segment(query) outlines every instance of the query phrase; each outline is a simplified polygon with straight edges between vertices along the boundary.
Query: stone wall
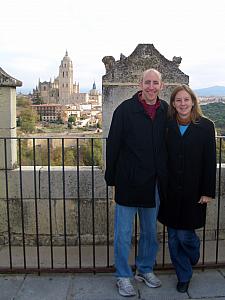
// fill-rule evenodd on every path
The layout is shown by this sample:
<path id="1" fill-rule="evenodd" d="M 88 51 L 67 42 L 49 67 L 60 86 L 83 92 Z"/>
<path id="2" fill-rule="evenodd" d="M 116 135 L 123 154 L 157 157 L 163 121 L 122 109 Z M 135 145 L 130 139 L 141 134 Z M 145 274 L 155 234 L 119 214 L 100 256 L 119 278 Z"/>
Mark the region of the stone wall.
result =
<path id="1" fill-rule="evenodd" d="M 62 167 L 51 167 L 50 179 L 47 167 L 37 167 L 35 173 L 33 167 L 22 167 L 22 178 L 20 178 L 20 169 L 10 170 L 7 172 L 8 184 L 8 200 L 6 196 L 6 189 L 5 172 L 0 170 L 0 245 L 8 244 L 8 228 L 7 203 L 9 206 L 9 214 L 11 241 L 11 245 L 22 245 L 22 207 L 23 209 L 23 214 L 25 238 L 26 245 L 36 245 L 37 241 L 36 230 L 36 219 L 38 222 L 39 245 L 50 245 L 50 223 L 52 228 L 53 245 L 64 245 L 64 231 L 65 227 L 64 216 L 64 203 L 65 205 L 67 245 L 77 245 L 79 236 L 78 233 L 80 228 L 82 246 L 83 245 L 93 244 L 93 219 L 94 217 L 95 240 L 96 244 L 106 244 L 107 240 L 107 229 L 109 233 L 109 240 L 112 245 L 113 239 L 114 204 L 112 190 L 109 188 L 107 201 L 107 188 L 104 179 L 104 174 L 102 170 L 96 167 L 92 171 L 91 167 L 80 167 L 79 180 L 79 192 L 78 185 L 77 171 L 76 167 L 65 167 L 65 194 L 63 191 L 63 176 Z M 218 197 L 214 202 L 209 205 L 207 215 L 206 240 L 215 240 L 217 231 Z M 223 165 L 221 177 L 220 220 L 220 230 L 219 235 L 220 239 L 225 239 L 225 165 Z M 159 223 L 158 230 L 159 241 L 162 241 L 163 231 L 163 227 Z M 34 182 L 35 178 L 36 173 L 36 198 L 35 193 Z M 22 189 L 19 187 L 22 179 Z M 108 210 L 108 225 L 107 222 L 107 208 Z M 35 202 L 37 206 L 37 212 L 35 209 Z M 199 232 L 202 237 L 202 229 Z M 51 220 L 50 217 L 50 206 L 51 208 Z M 94 176 L 92 181 L 92 173 Z"/>

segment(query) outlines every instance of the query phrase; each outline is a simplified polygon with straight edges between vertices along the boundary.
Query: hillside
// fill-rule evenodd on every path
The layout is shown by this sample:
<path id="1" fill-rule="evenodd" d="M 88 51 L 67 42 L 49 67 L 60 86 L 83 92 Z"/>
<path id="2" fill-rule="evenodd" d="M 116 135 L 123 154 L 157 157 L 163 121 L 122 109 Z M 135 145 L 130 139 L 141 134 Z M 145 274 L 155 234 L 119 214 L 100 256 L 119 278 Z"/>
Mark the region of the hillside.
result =
<path id="1" fill-rule="evenodd" d="M 201 97 L 202 96 L 225 96 L 225 86 L 215 86 L 211 87 L 199 89 L 194 90 L 194 91 L 197 95 Z"/>
<path id="2" fill-rule="evenodd" d="M 201 106 L 203 113 L 206 116 L 215 122 L 215 124 L 216 128 L 221 130 L 221 134 L 225 135 L 225 104 L 223 103 L 209 103 L 211 104 L 203 105 Z"/>

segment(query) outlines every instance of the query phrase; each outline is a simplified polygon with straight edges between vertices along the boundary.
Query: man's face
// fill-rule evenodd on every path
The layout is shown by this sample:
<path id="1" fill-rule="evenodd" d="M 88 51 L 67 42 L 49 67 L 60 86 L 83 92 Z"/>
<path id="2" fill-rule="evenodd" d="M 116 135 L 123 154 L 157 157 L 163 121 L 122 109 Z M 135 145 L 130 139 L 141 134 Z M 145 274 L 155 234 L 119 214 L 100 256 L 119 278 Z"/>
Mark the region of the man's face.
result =
<path id="1" fill-rule="evenodd" d="M 157 98 L 158 95 L 162 87 L 162 83 L 158 74 L 153 71 L 150 71 L 144 75 L 142 82 L 140 83 L 140 87 L 142 91 L 142 96 L 145 101 L 149 104 L 153 104 L 156 102 Z"/>

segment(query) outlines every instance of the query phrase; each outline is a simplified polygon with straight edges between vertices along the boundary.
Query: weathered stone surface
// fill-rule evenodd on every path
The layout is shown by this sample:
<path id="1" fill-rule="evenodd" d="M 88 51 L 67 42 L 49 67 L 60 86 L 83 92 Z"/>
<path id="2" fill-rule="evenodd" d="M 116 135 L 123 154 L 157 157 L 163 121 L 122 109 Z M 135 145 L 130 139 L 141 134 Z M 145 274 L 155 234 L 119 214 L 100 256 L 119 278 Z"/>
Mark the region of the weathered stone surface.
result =
<path id="1" fill-rule="evenodd" d="M 1 131 L 3 129 L 7 129 L 16 128 L 16 89 L 12 87 L 1 87 L 0 85 L 0 110 L 1 116 L 0 121 L 0 136 L 4 136 L 2 132 Z"/>
<path id="2" fill-rule="evenodd" d="M 129 83 L 138 84 L 142 72 L 147 69 L 152 68 L 156 69 L 162 73 L 163 81 L 166 83 L 174 84 L 177 83 L 188 83 L 189 78 L 178 68 L 180 63 L 182 59 L 176 57 L 171 61 L 167 59 L 155 48 L 153 44 L 139 44 L 131 54 L 130 56 L 126 57 L 123 54 L 117 62 L 113 57 L 107 56 L 103 58 L 103 62 L 106 68 L 106 73 L 103 77 L 103 86 L 108 83 L 119 84 L 124 83 L 128 84 Z"/>
<path id="3" fill-rule="evenodd" d="M 14 78 L 8 74 L 0 67 L 0 87 L 2 86 L 13 87 L 22 86 L 22 82 Z"/>
<path id="4" fill-rule="evenodd" d="M 0 151 L 3 155 L 0 156 L 0 169 L 4 169 L 7 162 L 7 169 L 14 169 L 16 166 L 17 155 L 16 152 L 16 140 L 7 140 L 7 160 L 5 160 L 5 148 L 4 141 L 2 138 L 6 137 L 11 138 L 16 137 L 16 87 L 22 85 L 22 82 L 14 78 L 9 75 L 0 67 Z"/>
<path id="5" fill-rule="evenodd" d="M 40 245 L 51 245 L 50 232 L 52 233 L 52 237 L 53 245 L 62 247 L 65 243 L 64 233 L 66 233 L 66 241 L 68 245 L 78 245 L 79 241 L 79 233 L 82 245 L 88 244 L 91 245 L 94 237 L 96 244 L 106 244 L 107 240 L 107 234 L 109 234 L 109 242 L 112 243 L 113 239 L 114 204 L 112 190 L 109 188 L 108 201 L 106 195 L 106 188 L 102 170 L 98 169 L 94 169 L 94 194 L 92 194 L 92 171 L 91 167 L 81 167 L 79 176 L 80 194 L 80 198 L 78 198 L 77 189 L 76 167 L 65 167 L 65 198 L 63 198 L 62 171 L 62 167 L 53 167 L 51 170 L 51 197 L 49 197 L 48 176 L 47 167 L 38 167 L 36 171 L 36 198 L 35 200 L 34 181 L 34 172 L 33 167 L 22 167 L 22 194 L 23 198 L 21 200 L 20 177 L 20 169 L 7 171 L 8 185 L 8 199 L 6 198 L 5 187 L 6 187 L 4 170 L 0 172 L 0 189 L 1 193 L 0 206 L 0 244 L 8 244 L 8 225 L 7 203 L 9 210 L 9 217 L 11 241 L 12 245 L 23 245 L 23 227 L 24 229 L 24 237 L 26 245 L 37 245 L 37 238 Z M 224 193 L 222 193 L 219 202 L 218 197 L 208 206 L 205 236 L 205 241 L 216 241 L 217 233 L 217 224 L 219 221 L 219 236 L 220 240 L 224 240 L 225 224 L 225 218 Z M 163 226 L 158 223 L 158 231 L 159 241 L 163 242 Z M 199 229 L 198 234 L 203 241 L 203 229 Z M 222 168 L 221 177 L 224 178 L 225 168 Z M 221 182 L 221 190 L 224 190 L 224 179 Z M 22 221 L 22 209 L 23 211 L 23 224 Z M 167 233 L 165 237 L 167 241 Z"/>

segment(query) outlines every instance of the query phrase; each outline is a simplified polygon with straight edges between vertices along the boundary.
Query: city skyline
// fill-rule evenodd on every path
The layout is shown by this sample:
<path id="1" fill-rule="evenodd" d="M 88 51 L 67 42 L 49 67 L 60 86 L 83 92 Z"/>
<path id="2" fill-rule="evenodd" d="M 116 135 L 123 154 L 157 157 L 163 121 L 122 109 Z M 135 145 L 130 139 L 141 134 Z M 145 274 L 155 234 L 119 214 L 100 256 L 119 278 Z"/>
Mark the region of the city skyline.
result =
<path id="1" fill-rule="evenodd" d="M 101 91 L 101 84 L 102 76 L 106 73 L 102 58 L 109 55 L 118 60 L 122 52 L 126 57 L 132 53 L 138 44 L 154 44 L 155 48 L 168 60 L 172 60 L 173 56 L 182 56 L 180 70 L 190 76 L 190 86 L 195 89 L 218 85 L 225 85 L 225 42 L 220 33 L 225 24 L 225 6 L 222 1 L 216 0 L 212 3 L 207 0 L 191 1 L 181 6 L 180 1 L 176 0 L 167 1 L 163 0 L 159 2 L 143 0 L 137 5 L 126 0 L 122 2 L 118 0 L 109 5 L 100 0 L 83 2 L 75 2 L 71 0 L 66 0 L 62 2 L 58 0 L 45 2 L 42 0 L 36 1 L 21 0 L 20 2 L 13 0 L 9 0 L 2 3 L 1 8 L 1 22 L 0 33 L 1 39 L 0 56 L 1 66 L 7 73 L 23 82 L 23 89 L 32 90 L 38 84 L 38 80 L 47 81 L 57 73 L 60 61 L 67 50 L 74 65 L 74 81 L 79 83 L 81 92 L 90 90 L 95 80 L 97 89 Z"/>

